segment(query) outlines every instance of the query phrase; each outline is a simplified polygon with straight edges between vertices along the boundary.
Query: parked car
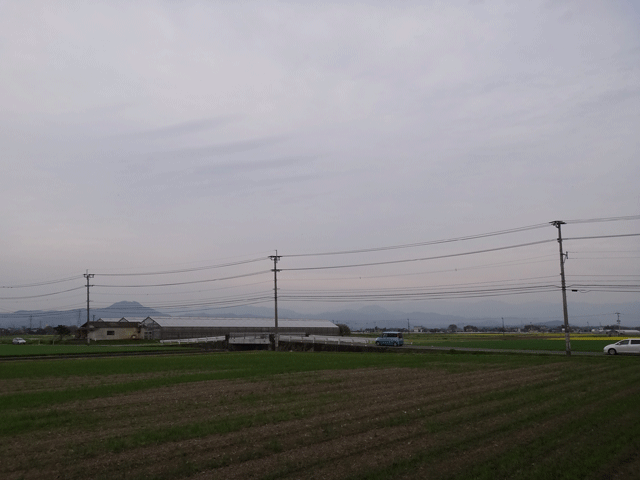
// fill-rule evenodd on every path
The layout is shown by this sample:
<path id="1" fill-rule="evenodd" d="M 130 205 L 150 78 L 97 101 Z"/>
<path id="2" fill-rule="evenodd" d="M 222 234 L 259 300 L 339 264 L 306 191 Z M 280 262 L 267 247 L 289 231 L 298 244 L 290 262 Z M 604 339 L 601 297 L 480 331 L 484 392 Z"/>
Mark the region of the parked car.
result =
<path id="1" fill-rule="evenodd" d="M 26 344 L 26 340 L 22 339 L 24 338 L 17 337 L 12 340 L 13 345 L 14 344 L 17 345 L 22 344 Z"/>
<path id="2" fill-rule="evenodd" d="M 610 344 L 604 347 L 604 353 L 611 355 L 615 355 L 619 353 L 631 353 L 640 354 L 640 338 L 628 338 L 615 343 L 614 344 Z"/>
<path id="3" fill-rule="evenodd" d="M 379 346 L 402 346 L 404 342 L 403 341 L 403 334 L 400 332 L 384 332 L 381 337 L 376 337 L 375 344 Z"/>

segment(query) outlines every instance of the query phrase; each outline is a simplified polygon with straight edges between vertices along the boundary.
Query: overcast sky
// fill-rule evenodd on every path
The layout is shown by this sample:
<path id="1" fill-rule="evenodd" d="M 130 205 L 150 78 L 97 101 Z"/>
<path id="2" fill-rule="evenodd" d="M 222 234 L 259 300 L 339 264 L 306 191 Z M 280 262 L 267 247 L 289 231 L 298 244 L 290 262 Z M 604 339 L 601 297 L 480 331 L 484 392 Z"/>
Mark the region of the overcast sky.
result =
<path id="1" fill-rule="evenodd" d="M 265 261 L 223 269 L 208 269 L 197 275 L 95 278 L 95 283 L 139 284 L 214 279 L 271 269 L 267 255 L 282 254 L 281 269 L 421 258 L 556 238 L 555 227 L 461 244 L 325 257 L 285 257 L 292 254 L 354 250 L 429 242 L 564 220 L 640 215 L 640 1 L 631 0 L 454 1 L 271 2 L 119 1 L 101 2 L 1 2 L 0 7 L 0 252 L 0 286 L 11 287 L 76 276 L 79 280 L 42 287 L 2 288 L 0 310 L 82 307 L 85 290 L 12 302 L 6 298 L 58 292 L 83 285 L 82 273 L 133 273 L 195 268 L 257 258 Z M 294 288 L 404 288 L 549 276 L 558 284 L 559 263 L 557 242 L 446 261 L 437 265 L 424 261 L 365 268 L 280 273 L 282 294 Z M 640 276 L 640 237 L 567 245 L 595 258 L 569 266 L 588 275 Z M 157 305 L 159 295 L 193 302 L 216 295 L 241 296 L 249 291 L 229 288 L 256 283 L 255 290 L 269 292 L 272 273 L 223 283 L 183 286 L 170 291 L 157 288 L 138 298 L 132 292 L 94 287 L 96 302 L 105 305 L 122 299 Z M 568 224 L 562 229 L 565 237 L 640 232 L 640 221 Z M 435 277 L 433 272 L 453 267 L 485 275 Z M 499 262 L 512 262 L 509 270 L 487 267 Z M 637 294 L 615 296 L 617 300 L 635 301 Z M 594 294 L 584 301 L 610 300 Z"/>

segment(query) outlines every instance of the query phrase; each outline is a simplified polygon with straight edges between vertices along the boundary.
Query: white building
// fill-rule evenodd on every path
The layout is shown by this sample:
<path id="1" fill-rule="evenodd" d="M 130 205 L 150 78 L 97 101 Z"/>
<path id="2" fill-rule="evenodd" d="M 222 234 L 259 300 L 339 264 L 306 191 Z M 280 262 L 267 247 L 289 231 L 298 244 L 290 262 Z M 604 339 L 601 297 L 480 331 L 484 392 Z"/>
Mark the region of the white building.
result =
<path id="1" fill-rule="evenodd" d="M 80 337 L 94 341 L 107 340 L 156 339 L 160 340 L 194 338 L 234 335 L 259 334 L 270 334 L 275 333 L 275 319 L 253 318 L 176 317 L 141 317 L 103 318 L 85 323 L 79 330 Z M 340 331 L 338 326 L 327 320 L 302 320 L 278 319 L 278 333 L 289 335 L 339 335 Z"/>
<path id="2" fill-rule="evenodd" d="M 143 338 L 164 340 L 169 339 L 191 338 L 247 334 L 266 334 L 275 333 L 275 319 L 253 318 L 223 318 L 201 317 L 148 317 L 140 323 Z M 339 327 L 330 321 L 322 320 L 302 320 L 278 319 L 278 333 L 290 335 L 339 335 Z"/>

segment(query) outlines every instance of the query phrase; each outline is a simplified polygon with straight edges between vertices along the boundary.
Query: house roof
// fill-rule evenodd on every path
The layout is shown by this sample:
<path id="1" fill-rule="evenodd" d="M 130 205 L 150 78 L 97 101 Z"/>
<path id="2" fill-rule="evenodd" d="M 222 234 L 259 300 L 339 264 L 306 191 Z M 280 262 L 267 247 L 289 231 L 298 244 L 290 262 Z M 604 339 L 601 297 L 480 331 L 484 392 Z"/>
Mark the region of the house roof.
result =
<path id="1" fill-rule="evenodd" d="M 118 320 L 112 321 L 99 320 L 101 321 L 95 321 L 87 322 L 81 326 L 84 328 L 90 328 L 94 329 L 99 328 L 137 328 L 140 324 L 140 322 L 122 321 Z"/>
<path id="2" fill-rule="evenodd" d="M 141 322 L 147 318 L 149 317 L 132 317 L 129 316 L 125 317 L 101 317 L 93 322 L 132 322 L 137 323 Z"/>

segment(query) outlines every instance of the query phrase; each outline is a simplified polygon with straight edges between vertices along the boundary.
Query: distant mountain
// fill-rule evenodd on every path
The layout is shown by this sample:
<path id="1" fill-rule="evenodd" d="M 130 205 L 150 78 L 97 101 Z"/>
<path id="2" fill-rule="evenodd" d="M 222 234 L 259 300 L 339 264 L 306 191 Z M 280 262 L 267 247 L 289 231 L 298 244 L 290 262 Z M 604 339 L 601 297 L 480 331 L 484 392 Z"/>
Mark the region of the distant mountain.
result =
<path id="1" fill-rule="evenodd" d="M 27 310 L 18 311 L 11 313 L 4 313 L 0 314 L 0 327 L 8 328 L 29 327 L 36 328 L 48 326 L 69 325 L 83 325 L 87 320 L 87 313 L 86 309 L 73 309 L 75 310 L 57 311 Z M 102 318 L 141 317 L 154 316 L 167 316 L 167 314 L 158 311 L 144 306 L 137 302 L 122 301 L 105 308 L 91 309 L 90 312 L 91 320 Z"/>
<path id="2" fill-rule="evenodd" d="M 502 317 L 479 316 L 449 315 L 430 312 L 391 310 L 375 305 L 370 305 L 355 309 L 349 309 L 311 314 L 302 314 L 292 310 L 279 308 L 278 315 L 280 319 L 297 319 L 302 318 L 312 320 L 329 320 L 335 323 L 344 323 L 354 330 L 368 328 L 403 328 L 419 326 L 427 328 L 445 328 L 452 324 L 462 327 L 468 325 L 473 325 L 480 328 L 502 326 Z M 229 317 L 244 317 L 273 318 L 274 314 L 273 309 L 269 307 L 242 307 L 231 309 L 217 310 L 213 313 L 208 314 L 198 313 L 199 316 Z M 510 316 L 504 316 L 504 322 L 506 327 L 517 327 L 532 323 L 550 326 L 562 325 L 562 321 L 537 318 Z M 182 314 L 171 312 L 175 317 Z"/>
<path id="3" fill-rule="evenodd" d="M 376 327 L 383 328 L 404 328 L 418 326 L 423 326 L 432 328 L 460 323 L 469 324 L 466 320 L 459 316 L 434 314 L 436 313 L 414 312 L 390 311 L 378 306 L 369 306 L 354 310 L 343 310 L 335 312 L 327 312 L 316 315 L 308 316 L 312 319 L 326 319 L 334 322 L 347 324 L 350 328 L 355 329 L 372 328 Z"/>
<path id="4" fill-rule="evenodd" d="M 284 319 L 294 319 L 327 320 L 348 325 L 351 329 L 374 328 L 403 328 L 419 326 L 427 328 L 443 328 L 455 323 L 459 328 L 470 324 L 480 328 L 502 326 L 503 320 L 506 327 L 518 327 L 530 324 L 557 326 L 563 323 L 561 302 L 554 304 L 532 302 L 517 305 L 494 301 L 482 301 L 471 303 L 444 303 L 440 302 L 404 304 L 415 309 L 406 311 L 399 309 L 391 310 L 375 305 L 367 305 L 360 308 L 302 314 L 291 309 L 279 308 L 278 317 Z M 261 307 L 251 306 L 195 312 L 191 311 L 159 311 L 134 302 L 122 301 L 105 308 L 90 310 L 91 319 L 106 318 L 161 316 L 192 316 L 274 318 L 274 307 Z M 613 304 L 594 304 L 570 302 L 568 307 L 570 325 L 598 327 L 598 326 L 615 324 L 617 319 L 615 312 L 621 312 L 621 319 L 624 324 L 634 327 L 640 325 L 640 302 Z M 29 327 L 84 324 L 87 318 L 85 308 L 66 311 L 22 311 L 0 314 L 0 327 Z"/>
<path id="5" fill-rule="evenodd" d="M 163 313 L 149 307 L 146 307 L 135 301 L 120 301 L 108 307 L 100 309 L 94 309 L 90 311 L 92 320 L 94 316 L 97 319 L 102 318 L 140 317 L 155 316 L 161 317 L 169 315 Z"/>
<path id="6" fill-rule="evenodd" d="M 377 305 L 368 305 L 358 308 L 302 314 L 293 310 L 280 307 L 278 311 L 279 318 L 290 319 L 330 320 L 336 323 L 344 323 L 353 329 L 372 328 L 376 326 L 383 328 L 402 328 L 418 326 L 429 328 L 445 328 L 452 324 L 462 327 L 466 325 L 473 325 L 480 328 L 502 326 L 503 319 L 506 327 L 519 327 L 529 324 L 545 325 L 551 327 L 563 325 L 562 302 L 555 303 L 531 302 L 523 304 L 510 304 L 494 300 L 486 300 L 477 302 L 446 302 L 408 303 L 401 306 L 412 308 L 405 310 L 398 308 L 390 310 Z M 640 325 L 640 302 L 613 304 L 595 304 L 569 302 L 569 323 L 578 326 L 596 326 L 615 323 L 616 317 L 613 312 L 622 312 L 622 320 L 631 325 Z M 197 316 L 274 318 L 273 306 L 266 307 L 249 306 L 192 313 Z M 190 315 L 186 312 L 170 311 L 173 316 Z"/>
<path id="7" fill-rule="evenodd" d="M 219 309 L 193 311 L 188 309 L 182 310 L 173 309 L 165 311 L 166 315 L 177 317 L 188 316 L 208 317 L 219 318 L 274 318 L 274 307 L 265 307 L 245 306 L 239 307 Z M 312 319 L 308 315 L 299 313 L 289 309 L 283 308 L 278 308 L 278 314 L 279 318 L 288 319 L 300 319 L 307 318 Z"/>
<path id="8" fill-rule="evenodd" d="M 511 318 L 533 323 L 555 321 L 563 321 L 562 297 L 558 296 L 558 302 L 528 302 L 513 304 L 496 300 L 485 300 L 469 302 L 463 301 L 459 302 L 441 301 L 419 303 L 417 310 L 443 314 L 456 315 L 466 318 L 491 318 L 501 320 L 501 318 Z M 575 302 L 575 294 L 569 296 L 568 303 L 568 310 L 570 321 L 583 325 L 596 325 L 616 322 L 617 317 L 615 312 L 621 312 L 621 321 L 630 322 L 636 324 L 640 323 L 640 302 L 601 303 Z M 415 305 L 409 308 L 416 308 Z"/>

